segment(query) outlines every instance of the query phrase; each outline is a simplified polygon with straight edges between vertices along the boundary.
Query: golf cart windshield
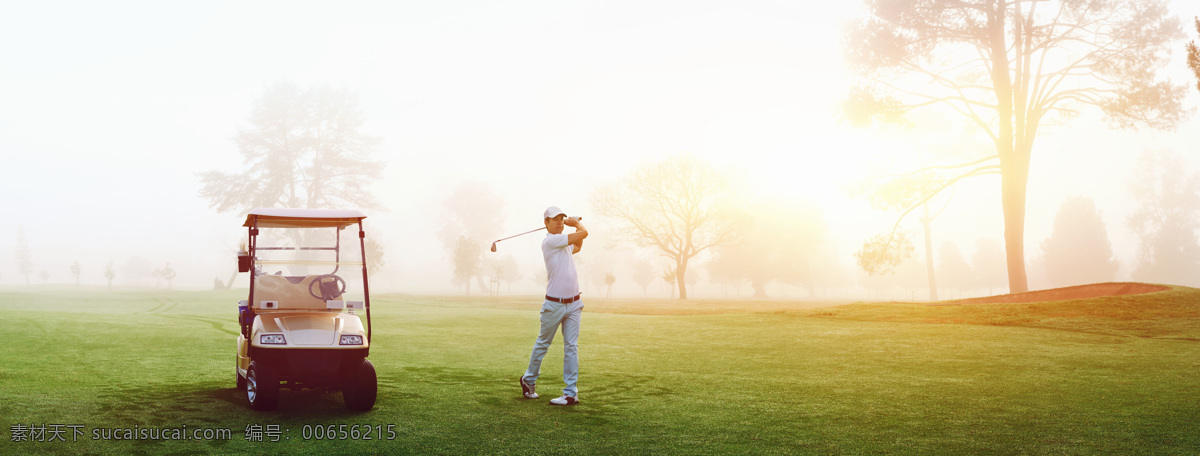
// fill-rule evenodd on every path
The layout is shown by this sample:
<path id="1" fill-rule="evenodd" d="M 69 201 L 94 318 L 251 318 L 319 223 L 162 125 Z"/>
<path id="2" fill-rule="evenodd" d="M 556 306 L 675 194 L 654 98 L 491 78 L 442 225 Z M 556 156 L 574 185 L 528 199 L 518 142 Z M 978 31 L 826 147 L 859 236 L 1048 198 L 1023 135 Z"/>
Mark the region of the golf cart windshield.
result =
<path id="1" fill-rule="evenodd" d="M 249 256 L 252 261 L 252 302 L 257 311 L 284 310 L 316 310 L 339 311 L 346 308 L 349 302 L 361 303 L 367 299 L 361 222 L 366 216 L 357 211 L 337 210 L 275 209 L 255 209 L 248 214 L 244 226 L 249 228 Z M 360 229 L 345 229 L 352 226 Z"/>

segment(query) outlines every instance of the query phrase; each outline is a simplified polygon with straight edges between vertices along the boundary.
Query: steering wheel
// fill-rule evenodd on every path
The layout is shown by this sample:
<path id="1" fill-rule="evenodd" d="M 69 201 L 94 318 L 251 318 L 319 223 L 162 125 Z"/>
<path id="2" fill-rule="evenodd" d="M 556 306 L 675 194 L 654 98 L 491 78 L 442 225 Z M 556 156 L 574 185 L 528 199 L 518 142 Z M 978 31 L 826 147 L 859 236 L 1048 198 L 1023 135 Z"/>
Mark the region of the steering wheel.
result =
<path id="1" fill-rule="evenodd" d="M 315 298 L 326 301 L 335 299 L 344 293 L 346 288 L 346 282 L 339 276 L 332 274 L 324 274 L 313 278 L 308 288 L 311 295 Z M 318 291 L 320 292 L 319 296 L 313 289 L 313 286 L 319 284 Z"/>

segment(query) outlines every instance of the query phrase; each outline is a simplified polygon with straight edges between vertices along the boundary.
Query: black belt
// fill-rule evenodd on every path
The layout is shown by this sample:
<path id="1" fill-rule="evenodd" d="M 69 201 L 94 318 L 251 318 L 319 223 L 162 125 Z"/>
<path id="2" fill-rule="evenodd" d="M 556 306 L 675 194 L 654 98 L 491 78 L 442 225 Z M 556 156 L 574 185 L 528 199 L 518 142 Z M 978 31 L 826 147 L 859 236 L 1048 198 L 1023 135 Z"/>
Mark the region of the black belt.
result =
<path id="1" fill-rule="evenodd" d="M 564 304 L 569 304 L 579 300 L 581 295 L 582 294 L 578 294 L 571 298 L 558 298 L 550 297 L 549 295 L 545 296 L 545 300 L 557 302 Z"/>

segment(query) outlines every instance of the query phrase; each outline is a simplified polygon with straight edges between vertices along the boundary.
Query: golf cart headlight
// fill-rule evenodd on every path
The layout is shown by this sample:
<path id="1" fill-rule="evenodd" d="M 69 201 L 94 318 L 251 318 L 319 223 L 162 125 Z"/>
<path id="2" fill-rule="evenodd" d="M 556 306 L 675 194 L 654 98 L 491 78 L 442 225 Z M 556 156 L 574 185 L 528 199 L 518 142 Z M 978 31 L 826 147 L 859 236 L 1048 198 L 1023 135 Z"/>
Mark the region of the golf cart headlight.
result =
<path id="1" fill-rule="evenodd" d="M 363 337 L 360 335 L 341 335 L 339 344 L 344 345 L 363 345 Z"/>
<path id="2" fill-rule="evenodd" d="M 267 334 L 260 336 L 260 344 L 277 344 L 281 345 L 286 344 L 285 336 L 281 334 Z"/>

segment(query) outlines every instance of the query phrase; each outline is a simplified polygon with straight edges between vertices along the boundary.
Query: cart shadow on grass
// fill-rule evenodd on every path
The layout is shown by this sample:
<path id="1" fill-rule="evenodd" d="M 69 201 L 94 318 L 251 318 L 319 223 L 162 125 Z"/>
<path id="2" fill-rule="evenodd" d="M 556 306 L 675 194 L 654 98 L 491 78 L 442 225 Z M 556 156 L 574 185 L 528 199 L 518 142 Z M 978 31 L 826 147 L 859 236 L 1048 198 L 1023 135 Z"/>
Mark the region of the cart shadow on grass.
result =
<path id="1" fill-rule="evenodd" d="M 340 392 L 314 389 L 283 390 L 278 408 L 268 413 L 247 408 L 244 392 L 234 387 L 233 380 L 225 381 L 174 382 L 150 385 L 121 384 L 104 387 L 97 391 L 93 415 L 99 425 L 155 427 L 202 426 L 226 427 L 240 433 L 247 424 L 282 424 L 357 421 L 382 411 L 386 414 L 432 399 L 432 390 L 461 390 L 464 395 L 450 394 L 454 397 L 467 397 L 480 406 L 500 412 L 522 410 L 552 409 L 581 423 L 600 425 L 631 412 L 641 401 L 656 401 L 674 395 L 674 391 L 656 384 L 654 378 L 642 375 L 598 376 L 587 381 L 585 400 L 575 407 L 555 407 L 548 405 L 549 398 L 557 393 L 557 379 L 548 375 L 542 387 L 547 397 L 534 400 L 522 398 L 514 379 L 501 378 L 479 371 L 432 366 L 406 366 L 379 376 L 379 406 L 375 411 L 359 412 L 346 409 Z M 638 384 L 639 388 L 629 388 L 629 384 Z"/>
<path id="2" fill-rule="evenodd" d="M 227 382 L 207 381 L 191 383 L 174 383 L 158 385 L 117 385 L 106 387 L 97 392 L 96 417 L 105 423 L 159 427 L 214 425 L 244 424 L 281 424 L 299 422 L 319 422 L 367 417 L 372 413 L 347 410 L 340 392 L 317 389 L 285 390 L 280 393 L 283 399 L 276 410 L 268 412 L 252 411 L 246 405 L 245 393 L 236 388 L 232 379 Z M 417 395 L 395 391 L 399 383 L 381 376 L 378 383 L 383 390 L 379 400 L 383 406 L 411 399 Z"/>

